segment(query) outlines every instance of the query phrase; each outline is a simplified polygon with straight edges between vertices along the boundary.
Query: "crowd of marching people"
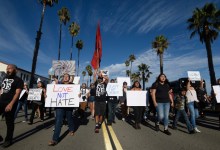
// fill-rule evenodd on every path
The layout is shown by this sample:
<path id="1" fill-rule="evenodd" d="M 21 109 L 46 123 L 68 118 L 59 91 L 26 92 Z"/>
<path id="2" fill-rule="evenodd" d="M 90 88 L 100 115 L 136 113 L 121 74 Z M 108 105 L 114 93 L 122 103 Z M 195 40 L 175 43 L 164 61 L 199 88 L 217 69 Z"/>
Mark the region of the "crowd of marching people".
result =
<path id="1" fill-rule="evenodd" d="M 199 87 L 193 87 L 189 78 L 186 85 L 187 86 L 181 88 L 178 94 L 174 95 L 173 91 L 165 74 L 160 74 L 156 80 L 148 90 L 146 101 L 146 106 L 133 106 L 131 107 L 127 106 L 127 91 L 142 91 L 141 85 L 139 81 L 135 81 L 131 87 L 128 87 L 127 82 L 123 82 L 123 96 L 108 96 L 106 89 L 108 83 L 116 83 L 115 79 L 109 80 L 108 76 L 104 75 L 100 72 L 94 72 L 94 83 L 91 83 L 89 87 L 84 83 L 81 84 L 80 92 L 78 95 L 80 98 L 79 108 L 67 107 L 54 107 L 55 119 L 54 129 L 52 138 L 47 145 L 54 146 L 58 144 L 62 126 L 66 121 L 69 129 L 69 135 L 73 137 L 75 130 L 75 126 L 74 117 L 78 117 L 79 119 L 83 119 L 86 117 L 94 121 L 94 132 L 98 133 L 106 119 L 106 124 L 110 126 L 116 122 L 116 113 L 120 114 L 119 120 L 126 121 L 132 121 L 134 129 L 141 129 L 141 124 L 143 121 L 148 122 L 150 117 L 155 124 L 155 131 L 160 131 L 160 126 L 163 125 L 163 132 L 168 135 L 172 135 L 167 126 L 172 123 L 172 129 L 176 130 L 178 126 L 179 117 L 183 116 L 189 134 L 200 133 L 201 131 L 196 124 L 196 120 L 198 117 L 205 118 L 205 114 L 204 110 L 207 105 L 211 103 L 210 97 L 208 96 L 204 87 L 204 82 L 202 79 Z M 32 107 L 30 118 L 28 118 L 27 105 L 28 88 L 28 84 L 23 82 L 21 79 L 16 76 L 16 66 L 11 64 L 7 68 L 7 76 L 3 81 L 1 86 L 0 109 L 0 114 L 4 114 L 7 127 L 7 131 L 3 147 L 9 147 L 12 143 L 14 128 L 14 122 L 20 109 L 24 106 L 25 117 L 24 122 L 28 121 L 28 125 L 32 125 L 37 111 L 41 122 L 45 121 L 44 120 L 46 109 L 44 106 L 46 97 L 46 87 L 43 82 L 39 81 L 37 84 L 37 88 L 42 89 L 41 100 L 39 101 L 33 101 L 31 105 Z M 58 81 L 55 77 L 53 84 L 73 84 L 74 77 L 70 76 L 67 72 L 63 76 L 62 81 Z M 85 115 L 88 109 L 90 112 L 90 116 Z M 0 142 L 4 140 L 1 135 L 0 137 Z M 174 113 L 171 119 L 170 117 L 170 113 Z M 220 78 L 217 83 L 220 85 Z M 138 98 L 133 100 L 138 102 Z"/>

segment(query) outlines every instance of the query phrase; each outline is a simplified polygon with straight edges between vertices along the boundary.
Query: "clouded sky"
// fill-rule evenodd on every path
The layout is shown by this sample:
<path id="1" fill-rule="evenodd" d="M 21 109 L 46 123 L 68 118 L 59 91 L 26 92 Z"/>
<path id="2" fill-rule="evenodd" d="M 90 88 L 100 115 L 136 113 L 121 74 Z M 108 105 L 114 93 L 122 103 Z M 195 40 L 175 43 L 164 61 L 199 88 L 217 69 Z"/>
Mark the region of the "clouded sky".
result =
<path id="1" fill-rule="evenodd" d="M 168 38 L 170 44 L 164 55 L 164 71 L 170 81 L 187 76 L 186 71 L 191 70 L 200 71 L 201 75 L 206 81 L 209 89 L 210 83 L 205 45 L 200 43 L 197 36 L 190 40 L 190 33 L 187 29 L 187 25 L 186 20 L 191 17 L 193 10 L 197 7 L 201 8 L 207 2 L 214 2 L 220 10 L 220 0 L 133 0 L 60 0 L 58 5 L 54 5 L 54 7 L 47 7 L 44 19 L 38 59 L 36 73 L 44 76 L 48 76 L 48 70 L 51 66 L 52 60 L 56 60 L 58 56 L 59 20 L 57 13 L 63 6 L 69 8 L 71 15 L 71 20 L 63 29 L 61 52 L 61 60 L 68 60 L 70 56 L 71 37 L 68 31 L 69 24 L 73 21 L 78 23 L 81 27 L 79 35 L 74 39 L 74 43 L 79 39 L 83 40 L 84 46 L 80 54 L 80 73 L 84 70 L 86 65 L 90 64 L 94 50 L 95 44 L 95 34 L 98 21 L 100 20 L 103 50 L 103 55 L 101 65 L 101 69 L 107 69 L 110 73 L 110 78 L 114 78 L 117 76 L 125 76 L 125 72 L 126 68 L 124 63 L 130 54 L 134 54 L 137 58 L 133 66 L 132 72 L 136 72 L 139 64 L 144 63 L 150 66 L 150 70 L 153 74 L 146 86 L 150 86 L 155 80 L 159 73 L 159 58 L 151 48 L 151 44 L 155 37 L 159 35 L 163 35 Z M 36 33 L 39 27 L 42 8 L 41 4 L 34 0 L 17 0 L 9 1 L 1 0 L 0 11 L 0 61 L 17 64 L 21 68 L 30 71 L 35 43 Z M 216 76 L 220 79 L 220 39 L 218 38 L 212 45 L 213 58 Z M 77 61 L 77 50 L 74 46 L 74 51 L 73 58 Z"/>

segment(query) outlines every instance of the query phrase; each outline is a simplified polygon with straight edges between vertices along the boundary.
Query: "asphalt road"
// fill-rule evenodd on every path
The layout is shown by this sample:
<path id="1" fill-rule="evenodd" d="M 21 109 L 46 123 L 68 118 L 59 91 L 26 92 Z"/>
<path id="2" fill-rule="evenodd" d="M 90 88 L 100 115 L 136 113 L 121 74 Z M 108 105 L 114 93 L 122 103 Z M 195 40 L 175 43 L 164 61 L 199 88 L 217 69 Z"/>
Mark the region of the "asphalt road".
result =
<path id="1" fill-rule="evenodd" d="M 13 150 L 45 150 L 49 149 L 58 150 L 67 150 L 71 149 L 78 150 L 98 150 L 113 149 L 136 150 L 207 150 L 214 150 L 219 149 L 220 145 L 220 134 L 218 116 L 209 116 L 205 119 L 198 119 L 198 128 L 203 132 L 197 133 L 192 135 L 187 133 L 186 127 L 184 123 L 179 123 L 178 130 L 169 129 L 172 134 L 173 135 L 169 136 L 163 133 L 163 127 L 164 126 L 160 125 L 160 131 L 156 132 L 154 128 L 154 124 L 153 120 L 148 122 L 143 122 L 141 125 L 141 129 L 139 130 L 134 129 L 131 125 L 133 121 L 122 121 L 117 119 L 121 117 L 116 118 L 116 123 L 111 126 L 107 126 L 103 122 L 102 129 L 98 134 L 94 132 L 94 120 L 84 118 L 86 119 L 81 120 L 75 117 L 75 123 L 76 131 L 74 136 L 68 135 L 68 126 L 64 125 L 62 128 L 61 139 L 57 146 L 52 147 L 48 146 L 48 143 L 51 139 L 53 134 L 54 122 L 54 118 L 48 119 L 47 117 L 44 122 L 40 122 L 40 119 L 34 118 L 34 125 L 28 125 L 27 122 L 22 122 L 24 119 L 23 112 L 20 112 L 15 122 L 14 141 L 12 145 L 6 149 Z M 6 129 L 5 121 L 0 121 L 0 134 L 5 137 Z M 4 149 L 1 147 L 2 143 L 0 143 L 0 149 Z"/>

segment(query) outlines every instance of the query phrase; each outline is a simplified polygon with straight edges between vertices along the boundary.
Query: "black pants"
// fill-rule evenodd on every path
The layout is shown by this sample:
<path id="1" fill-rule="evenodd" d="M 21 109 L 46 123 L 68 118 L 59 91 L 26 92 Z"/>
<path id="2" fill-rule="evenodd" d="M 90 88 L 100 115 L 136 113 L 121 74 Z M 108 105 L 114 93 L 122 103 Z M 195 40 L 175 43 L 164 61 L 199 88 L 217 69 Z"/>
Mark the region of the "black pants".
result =
<path id="1" fill-rule="evenodd" d="M 7 133 L 5 139 L 5 141 L 9 141 L 12 142 L 14 130 L 14 115 L 17 108 L 17 104 L 19 103 L 15 103 L 13 106 L 11 111 L 7 112 L 5 112 L 5 107 L 6 109 L 7 104 L 0 104 L 0 115 L 2 115 L 4 113 L 6 123 L 7 129 Z"/>
<path id="2" fill-rule="evenodd" d="M 30 122 L 33 123 L 33 118 L 34 120 L 35 113 L 39 106 L 40 114 L 40 119 L 43 120 L 44 120 L 44 106 L 42 103 L 41 105 L 34 103 L 32 103 L 32 114 L 31 112 Z"/>
<path id="3" fill-rule="evenodd" d="M 144 107 L 142 106 L 134 106 L 133 109 L 134 109 L 134 113 L 135 123 L 141 123 L 143 115 Z"/>

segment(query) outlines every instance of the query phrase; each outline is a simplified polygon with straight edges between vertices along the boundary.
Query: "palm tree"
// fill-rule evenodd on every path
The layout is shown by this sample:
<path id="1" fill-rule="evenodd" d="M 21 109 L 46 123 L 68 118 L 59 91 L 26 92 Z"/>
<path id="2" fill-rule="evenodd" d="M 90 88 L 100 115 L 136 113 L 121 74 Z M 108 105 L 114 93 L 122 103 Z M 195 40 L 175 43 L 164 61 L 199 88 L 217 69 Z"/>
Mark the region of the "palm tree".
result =
<path id="1" fill-rule="evenodd" d="M 60 28 L 59 43 L 58 56 L 58 60 L 60 60 L 60 56 L 61 42 L 62 28 L 62 24 L 66 25 L 66 24 L 70 19 L 70 15 L 69 10 L 65 7 L 61 8 L 58 12 L 58 14 L 60 22 Z"/>
<path id="2" fill-rule="evenodd" d="M 90 77 L 90 85 L 91 83 L 91 77 L 93 74 L 91 65 L 87 65 L 86 68 L 86 70 L 88 74 Z"/>
<path id="3" fill-rule="evenodd" d="M 129 60 L 126 60 L 125 63 L 126 68 L 128 68 L 130 64 Z M 130 71 L 128 70 L 126 70 L 126 76 L 130 77 L 129 76 Z M 128 71 L 129 71 L 129 72 L 128 73 Z"/>
<path id="4" fill-rule="evenodd" d="M 137 73 L 132 73 L 130 77 L 132 82 L 136 81 L 140 81 L 140 72 L 135 72 Z"/>
<path id="5" fill-rule="evenodd" d="M 128 61 L 130 62 L 130 76 L 132 73 L 132 63 L 135 61 L 133 60 L 137 60 L 136 59 L 135 55 L 131 54 L 129 57 Z"/>
<path id="6" fill-rule="evenodd" d="M 158 36 L 154 39 L 156 40 L 152 42 L 152 48 L 155 49 L 156 53 L 157 51 L 157 55 L 159 55 L 160 59 L 160 72 L 162 75 L 163 71 L 163 54 L 165 49 L 167 49 L 169 44 L 167 38 L 166 38 L 162 35 Z"/>
<path id="7" fill-rule="evenodd" d="M 208 61 L 209 73 L 210 74 L 211 86 L 216 84 L 216 80 L 214 68 L 213 63 L 212 53 L 211 44 L 217 38 L 219 30 L 220 30 L 220 12 L 213 3 L 207 3 L 202 9 L 196 8 L 193 12 L 193 13 L 192 17 L 187 20 L 188 26 L 188 30 L 192 31 L 190 38 L 194 37 L 195 34 L 198 34 L 200 39 L 201 44 L 202 43 L 204 42 L 205 43 Z"/>
<path id="8" fill-rule="evenodd" d="M 93 74 L 93 71 L 91 69 L 88 73 L 88 74 L 90 78 L 90 85 L 91 83 L 91 78 Z"/>
<path id="9" fill-rule="evenodd" d="M 80 51 L 83 47 L 83 41 L 82 40 L 78 40 L 76 44 L 76 48 L 78 49 L 78 68 L 77 75 L 78 77 L 79 69 L 79 59 Z"/>
<path id="10" fill-rule="evenodd" d="M 86 71 L 82 71 L 83 81 L 84 83 L 84 78 L 86 75 Z"/>
<path id="11" fill-rule="evenodd" d="M 58 0 L 39 0 L 43 6 L 43 8 L 41 14 L 40 26 L 38 31 L 37 32 L 36 40 L 35 45 L 33 57 L 32 62 L 32 68 L 31 72 L 30 85 L 31 89 L 33 87 L 34 79 L 34 75 L 35 73 L 37 60 L 38 54 L 40 43 L 41 36 L 42 32 L 41 33 L 43 23 L 44 17 L 46 6 L 50 6 L 51 7 L 55 4 L 53 3 L 58 3 Z"/>
<path id="12" fill-rule="evenodd" d="M 143 91 L 145 88 L 145 82 L 148 82 L 149 77 L 150 79 L 150 74 L 151 74 L 153 73 L 149 71 L 149 68 L 151 68 L 147 65 L 142 63 L 141 65 L 138 65 L 139 70 L 142 75 L 143 87 Z"/>
<path id="13" fill-rule="evenodd" d="M 74 22 L 73 21 L 69 27 L 69 31 L 72 37 L 71 47 L 70 52 L 70 60 L 72 60 L 72 56 L 73 46 L 73 37 L 77 36 L 80 30 L 80 26 L 76 23 Z"/>

